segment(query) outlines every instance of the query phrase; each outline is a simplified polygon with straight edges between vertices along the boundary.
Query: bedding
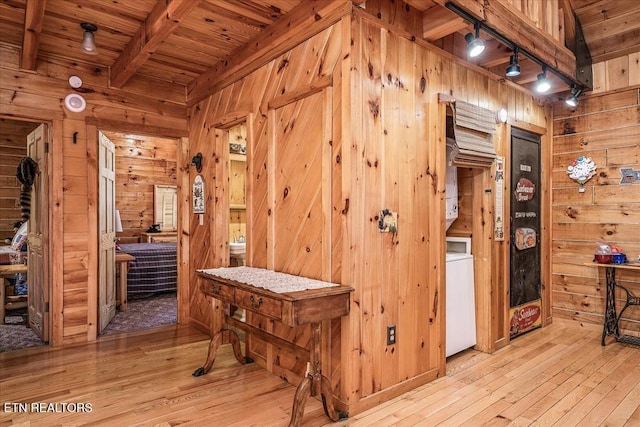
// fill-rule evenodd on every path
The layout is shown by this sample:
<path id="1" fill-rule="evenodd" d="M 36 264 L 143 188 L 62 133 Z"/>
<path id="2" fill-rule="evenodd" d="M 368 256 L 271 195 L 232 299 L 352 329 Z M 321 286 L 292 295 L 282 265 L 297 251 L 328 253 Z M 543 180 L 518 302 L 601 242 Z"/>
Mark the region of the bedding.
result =
<path id="1" fill-rule="evenodd" d="M 128 298 L 151 296 L 152 294 L 177 290 L 177 259 L 176 252 L 177 244 L 174 242 L 166 243 L 150 243 L 120 244 L 120 251 L 127 253 L 135 257 L 135 260 L 129 262 L 129 267 L 127 279 L 127 292 Z"/>

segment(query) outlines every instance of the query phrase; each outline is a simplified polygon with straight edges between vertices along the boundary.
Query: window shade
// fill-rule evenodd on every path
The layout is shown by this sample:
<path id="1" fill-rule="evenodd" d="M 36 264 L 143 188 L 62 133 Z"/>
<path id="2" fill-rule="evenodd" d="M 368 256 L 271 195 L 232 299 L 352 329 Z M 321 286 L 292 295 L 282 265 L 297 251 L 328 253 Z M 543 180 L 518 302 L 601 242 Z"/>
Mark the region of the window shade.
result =
<path id="1" fill-rule="evenodd" d="M 453 131 L 454 135 L 450 160 L 455 166 L 480 167 L 491 167 L 492 163 L 496 156 L 493 140 L 493 136 L 496 131 L 494 113 L 490 110 L 460 101 L 450 102 L 451 108 L 453 112 Z"/>

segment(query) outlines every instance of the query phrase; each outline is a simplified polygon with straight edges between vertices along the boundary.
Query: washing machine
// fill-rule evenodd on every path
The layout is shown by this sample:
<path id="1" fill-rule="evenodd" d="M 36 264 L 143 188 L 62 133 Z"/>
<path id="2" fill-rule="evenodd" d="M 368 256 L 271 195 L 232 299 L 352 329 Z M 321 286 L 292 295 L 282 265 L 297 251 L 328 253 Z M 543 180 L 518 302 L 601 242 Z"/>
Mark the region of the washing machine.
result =
<path id="1" fill-rule="evenodd" d="M 473 257 L 471 253 L 471 238 L 447 237 L 446 268 L 446 346 L 445 355 L 448 357 L 461 351 L 474 346 L 476 342 L 476 320 Z"/>

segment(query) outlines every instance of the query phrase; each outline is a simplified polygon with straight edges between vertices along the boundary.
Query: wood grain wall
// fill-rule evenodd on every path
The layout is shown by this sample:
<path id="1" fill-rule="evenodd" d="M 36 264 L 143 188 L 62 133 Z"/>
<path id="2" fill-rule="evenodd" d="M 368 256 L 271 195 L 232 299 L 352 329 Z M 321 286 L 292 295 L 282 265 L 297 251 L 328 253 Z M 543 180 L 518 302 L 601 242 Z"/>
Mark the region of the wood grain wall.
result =
<path id="1" fill-rule="evenodd" d="M 621 168 L 640 169 L 640 87 L 638 61 L 639 53 L 594 64 L 594 91 L 583 96 L 575 109 L 561 102 L 554 105 L 553 177 L 553 307 L 555 316 L 574 320 L 586 326 L 601 328 L 605 304 L 605 279 L 603 270 L 582 264 L 592 260 L 598 240 L 621 246 L 630 259 L 636 260 L 640 254 L 640 182 L 621 184 Z M 578 185 L 569 178 L 566 172 L 568 163 L 579 156 L 590 156 L 597 165 L 597 174 L 585 184 L 586 192 L 578 193 Z M 640 274 L 621 271 L 617 276 L 619 283 L 630 288 L 636 295 L 640 294 Z M 628 331 L 640 334 L 640 314 L 638 310 L 628 309 L 623 327 Z"/>
<path id="2" fill-rule="evenodd" d="M 174 139 L 106 131 L 103 133 L 114 143 L 116 160 L 115 166 L 116 174 L 116 207 L 120 212 L 124 232 L 118 234 L 119 242 L 124 243 L 146 242 L 141 233 L 147 230 L 154 222 L 154 185 L 177 185 L 177 156 L 178 142 Z"/>
<path id="3" fill-rule="evenodd" d="M 21 220 L 21 212 L 19 199 L 21 185 L 16 177 L 17 167 L 21 159 L 27 155 L 27 135 L 37 127 L 38 123 L 13 120 L 4 118 L 0 120 L 0 244 L 3 244 L 5 238 L 12 238 L 15 233 L 13 226 L 16 222 Z"/>
<path id="4" fill-rule="evenodd" d="M 444 374 L 444 190 L 445 154 L 444 135 L 445 105 L 437 101 L 441 93 L 490 109 L 506 108 L 511 120 L 496 137 L 496 148 L 504 154 L 509 125 L 544 132 L 543 144 L 550 145 L 550 110 L 532 95 L 479 68 L 466 66 L 462 61 L 430 45 L 411 40 L 411 10 L 386 1 L 386 9 L 367 8 L 303 42 L 289 52 L 201 102 L 190 111 L 192 152 L 201 151 L 206 158 L 203 173 L 208 195 L 203 227 L 192 217 L 191 235 L 192 269 L 227 265 L 229 234 L 216 225 L 228 222 L 228 149 L 224 145 L 224 130 L 239 122 L 247 121 L 248 170 L 247 189 L 247 264 L 330 280 L 354 287 L 350 315 L 333 324 L 324 338 L 323 362 L 345 407 L 355 413 Z M 475 246 L 480 334 L 483 347 L 490 352 L 505 336 L 504 271 L 508 272 L 502 253 L 508 250 L 508 242 L 495 245 L 493 239 L 492 196 L 485 191 L 493 186 L 491 170 L 469 172 L 471 205 L 477 211 L 470 224 Z M 250 336 L 249 348 L 258 363 L 294 383 L 304 371 L 304 354 L 291 355 Z M 309 337 L 307 328 L 292 329 L 251 315 L 249 321 L 286 339 L 305 346 Z M 203 326 L 220 322 L 219 312 L 207 312 L 208 302 L 193 291 L 190 312 Z M 398 212 L 398 233 L 379 233 L 377 224 L 382 208 Z M 398 329 L 398 344 L 386 346 L 386 327 L 394 323 Z M 192 277 L 192 289 L 199 285 Z"/>
<path id="5" fill-rule="evenodd" d="M 187 118 L 184 86 L 150 79 L 134 78 L 122 89 L 109 88 L 109 69 L 86 62 L 70 62 L 60 58 L 39 58 L 36 72 L 25 72 L 19 69 L 20 48 L 2 44 L 0 48 L 0 78 L 2 85 L 0 92 L 0 115 L 14 119 L 27 119 L 49 123 L 51 133 L 49 158 L 51 175 L 49 179 L 51 196 L 49 219 L 51 227 L 49 261 L 52 268 L 50 301 L 52 325 L 50 339 L 53 346 L 96 339 L 97 299 L 97 149 L 97 130 L 110 130 L 173 137 L 187 136 Z M 71 113 L 63 107 L 63 98 L 72 91 L 67 81 L 70 75 L 79 75 L 84 82 L 81 93 L 87 99 L 87 109 L 81 113 Z M 178 165 L 186 170 L 188 166 Z"/>

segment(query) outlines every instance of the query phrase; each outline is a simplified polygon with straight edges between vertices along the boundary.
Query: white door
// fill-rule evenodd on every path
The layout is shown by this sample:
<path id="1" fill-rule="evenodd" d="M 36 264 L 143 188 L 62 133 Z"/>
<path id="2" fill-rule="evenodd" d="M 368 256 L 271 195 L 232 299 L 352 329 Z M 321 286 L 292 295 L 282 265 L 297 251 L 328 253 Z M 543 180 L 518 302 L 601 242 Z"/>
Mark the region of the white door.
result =
<path id="1" fill-rule="evenodd" d="M 47 254 L 48 248 L 48 198 L 49 194 L 48 190 L 47 131 L 46 125 L 42 124 L 27 136 L 27 150 L 28 156 L 38 163 L 38 171 L 35 177 L 31 192 L 31 206 L 28 227 L 28 266 L 27 271 L 29 326 L 43 341 L 48 342 L 49 338 L 49 266 Z"/>
<path id="2" fill-rule="evenodd" d="M 115 256 L 115 148 L 113 142 L 100 132 L 99 137 L 99 152 L 98 156 L 99 168 L 99 273 L 99 311 L 98 320 L 100 333 L 108 325 L 115 315 L 116 309 Z"/>

